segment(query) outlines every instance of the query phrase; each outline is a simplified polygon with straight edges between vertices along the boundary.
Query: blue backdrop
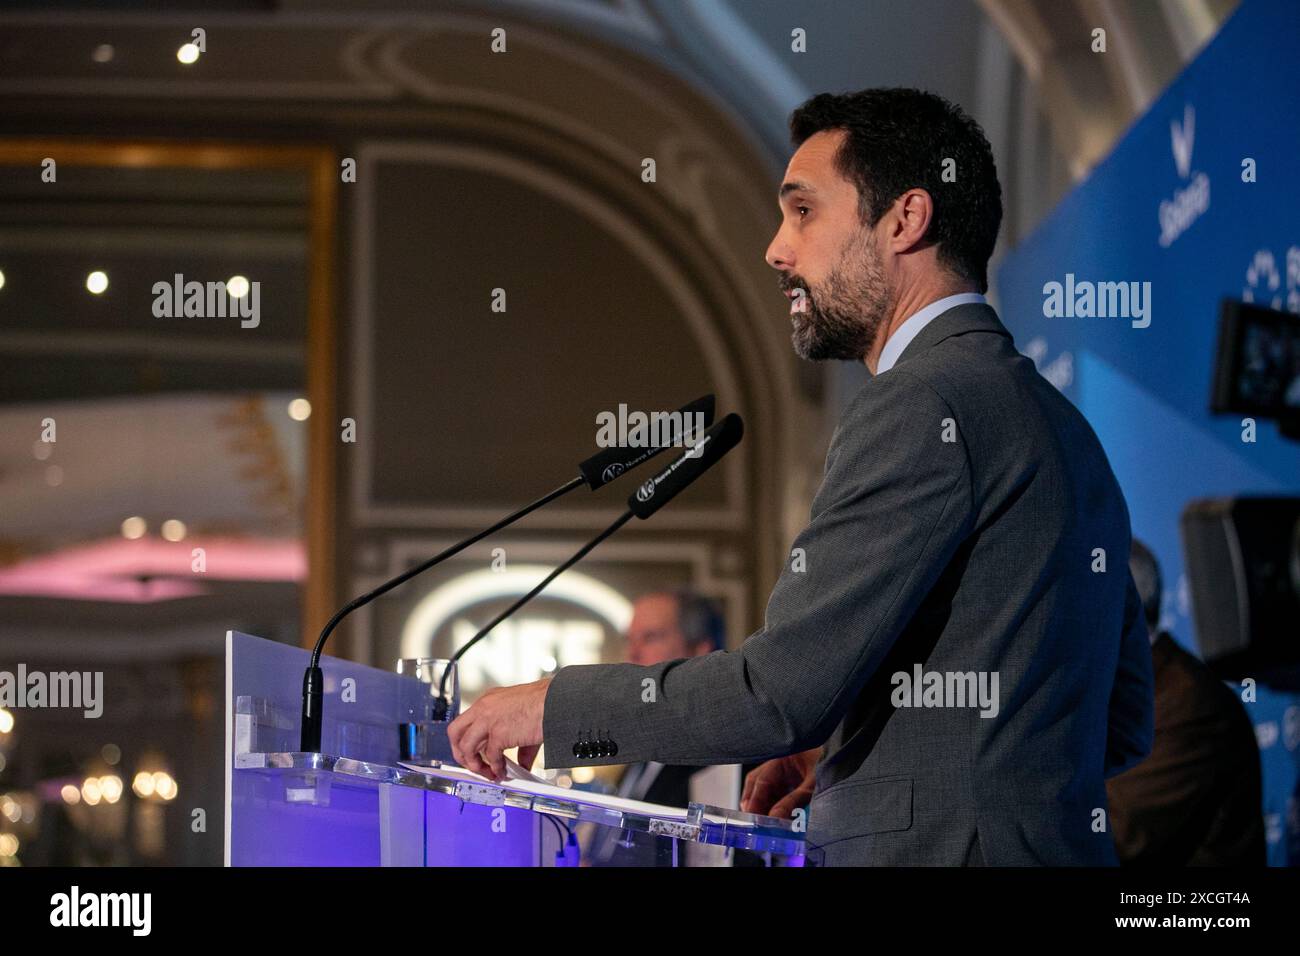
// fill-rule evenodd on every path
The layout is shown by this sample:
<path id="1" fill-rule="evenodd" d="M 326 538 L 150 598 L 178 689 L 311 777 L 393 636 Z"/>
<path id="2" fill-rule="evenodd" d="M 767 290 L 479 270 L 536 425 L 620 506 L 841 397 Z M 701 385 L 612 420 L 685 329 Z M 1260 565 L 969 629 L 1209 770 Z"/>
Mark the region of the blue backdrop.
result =
<path id="1" fill-rule="evenodd" d="M 1259 421 L 1255 443 L 1243 442 L 1242 416 L 1211 416 L 1208 409 L 1219 300 L 1228 295 L 1300 313 L 1300 59 L 1300 4 L 1293 0 L 1246 0 L 1212 42 L 1122 138 L 1110 156 L 1070 193 L 1033 236 L 1007 256 L 997 275 L 999 308 L 1019 347 L 1075 402 L 1096 429 L 1127 497 L 1135 535 L 1152 546 L 1166 579 L 1163 623 L 1185 647 L 1196 648 L 1178 530 L 1179 515 L 1189 499 L 1247 493 L 1300 495 L 1300 446 L 1279 437 L 1274 423 Z M 1274 865 L 1300 864 L 1300 812 L 1297 797 L 1300 696 L 1260 689 L 1258 702 L 1248 705 L 1261 749 L 1269 862 Z M 1123 301 L 1112 297 L 1108 316 L 1063 316 L 1047 304 L 1050 282 L 1081 283 L 1138 283 L 1137 290 L 1149 289 L 1149 314 L 1121 316 Z M 1286 622 L 1300 640 L 1300 621 Z"/>

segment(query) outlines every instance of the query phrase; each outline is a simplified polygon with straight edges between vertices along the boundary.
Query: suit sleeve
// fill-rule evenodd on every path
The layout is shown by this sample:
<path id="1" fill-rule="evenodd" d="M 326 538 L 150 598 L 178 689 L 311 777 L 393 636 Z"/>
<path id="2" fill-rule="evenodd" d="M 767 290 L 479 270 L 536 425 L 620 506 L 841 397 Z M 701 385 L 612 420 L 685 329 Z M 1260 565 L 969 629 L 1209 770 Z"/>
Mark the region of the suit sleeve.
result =
<path id="1" fill-rule="evenodd" d="M 811 522 L 799 536 L 769 600 L 764 626 L 738 649 L 648 666 L 625 664 L 583 665 L 561 668 L 549 687 L 544 710 L 544 740 L 549 767 L 651 760 L 676 764 L 753 762 L 822 745 L 905 627 L 973 525 L 968 454 L 951 408 L 928 386 L 898 367 L 864 385 L 846 411 L 828 452 L 825 477 L 813 504 Z M 575 755 L 575 745 L 581 740 L 612 740 L 618 753 L 596 757 Z"/>
<path id="2" fill-rule="evenodd" d="M 1119 657 L 1109 704 L 1105 776 L 1109 778 L 1137 764 L 1151 752 L 1154 739 L 1154 688 L 1152 654 L 1140 596 L 1130 573 L 1126 593 L 1123 630 Z"/>

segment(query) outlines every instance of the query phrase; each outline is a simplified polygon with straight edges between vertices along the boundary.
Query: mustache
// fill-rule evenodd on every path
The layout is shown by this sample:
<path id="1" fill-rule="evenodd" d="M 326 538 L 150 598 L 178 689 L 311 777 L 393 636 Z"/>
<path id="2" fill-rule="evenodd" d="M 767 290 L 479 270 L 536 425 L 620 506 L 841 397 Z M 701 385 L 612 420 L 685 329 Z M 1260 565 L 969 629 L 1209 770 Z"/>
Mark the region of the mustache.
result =
<path id="1" fill-rule="evenodd" d="M 778 283 L 779 289 L 782 294 L 786 295 L 796 289 L 801 289 L 810 297 L 811 291 L 808 283 L 796 277 L 794 278 L 782 278 Z"/>

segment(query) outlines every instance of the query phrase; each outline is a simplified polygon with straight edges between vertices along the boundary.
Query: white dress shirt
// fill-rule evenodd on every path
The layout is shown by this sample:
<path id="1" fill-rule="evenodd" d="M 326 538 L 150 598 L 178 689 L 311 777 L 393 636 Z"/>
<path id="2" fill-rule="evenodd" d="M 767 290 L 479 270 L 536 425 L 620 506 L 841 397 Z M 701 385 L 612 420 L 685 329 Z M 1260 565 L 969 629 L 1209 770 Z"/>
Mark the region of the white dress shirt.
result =
<path id="1" fill-rule="evenodd" d="M 931 303 L 909 317 L 898 327 L 885 343 L 880 356 L 875 374 L 879 375 L 893 367 L 899 357 L 910 342 L 935 318 L 949 309 L 960 305 L 986 302 L 985 296 L 978 293 L 960 293 L 943 298 Z"/>

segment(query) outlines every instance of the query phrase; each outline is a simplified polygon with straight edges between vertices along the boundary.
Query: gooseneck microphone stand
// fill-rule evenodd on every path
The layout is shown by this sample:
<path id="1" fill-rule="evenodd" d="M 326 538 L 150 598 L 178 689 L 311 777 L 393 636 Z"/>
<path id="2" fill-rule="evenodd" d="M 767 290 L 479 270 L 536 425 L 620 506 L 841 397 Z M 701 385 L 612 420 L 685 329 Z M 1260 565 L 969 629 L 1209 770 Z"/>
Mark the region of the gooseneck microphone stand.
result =
<path id="1" fill-rule="evenodd" d="M 523 508 L 353 600 L 336 612 L 323 629 L 314 647 L 309 666 L 304 673 L 300 741 L 300 752 L 319 753 L 322 739 L 323 677 L 320 660 L 324 645 L 333 630 L 346 615 L 468 547 L 585 484 L 593 491 L 599 488 L 693 434 L 693 425 L 702 421 L 706 427 L 712 424 L 716 396 L 708 394 L 683 406 L 678 412 L 681 422 L 669 444 L 642 446 L 617 445 L 603 449 L 579 465 L 579 475 Z M 621 525 L 621 521 L 572 559 L 578 559 Z M 443 674 L 443 691 L 450 670 L 449 666 Z M 441 716 L 446 716 L 446 704 L 440 701 Z M 554 579 L 552 574 L 543 585 Z"/>
<path id="2" fill-rule="evenodd" d="M 732 413 L 710 428 L 697 443 L 682 453 L 674 462 L 628 497 L 627 510 L 610 525 L 552 571 L 532 589 L 499 613 L 454 653 L 449 664 L 443 672 L 435 710 L 438 719 L 445 719 L 447 712 L 447 680 L 456 662 L 473 646 L 502 622 L 538 595 L 556 578 L 583 558 L 635 516 L 643 520 L 650 517 L 706 472 L 742 440 L 744 428 L 741 417 Z"/>
<path id="3" fill-rule="evenodd" d="M 437 564 L 455 555 L 471 545 L 521 519 L 541 507 L 583 485 L 585 479 L 580 475 L 526 506 L 503 518 L 491 526 L 469 537 L 351 601 L 332 616 L 322 631 L 314 647 L 309 666 L 304 675 L 300 747 L 301 752 L 320 752 L 322 732 L 323 674 L 319 664 L 324 645 L 333 630 L 346 615 Z"/>

